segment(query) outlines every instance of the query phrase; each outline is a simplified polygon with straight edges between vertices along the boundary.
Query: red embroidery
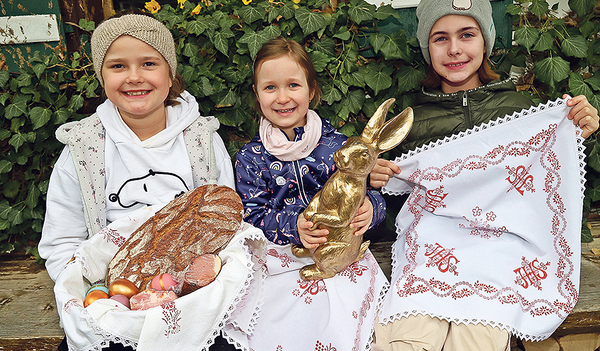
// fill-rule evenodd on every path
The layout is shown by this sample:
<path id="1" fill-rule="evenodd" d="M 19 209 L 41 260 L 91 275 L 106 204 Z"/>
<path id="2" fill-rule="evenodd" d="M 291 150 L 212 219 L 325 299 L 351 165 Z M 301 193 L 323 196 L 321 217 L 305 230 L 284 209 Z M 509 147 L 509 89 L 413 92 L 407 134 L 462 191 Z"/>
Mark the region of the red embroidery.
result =
<path id="1" fill-rule="evenodd" d="M 330 344 L 329 345 L 325 345 L 323 344 L 319 341 L 318 340 L 315 346 L 315 351 L 337 351 L 337 349 Z"/>
<path id="2" fill-rule="evenodd" d="M 370 284 L 369 288 L 361 305 L 360 312 L 353 311 L 352 314 L 355 319 L 358 318 L 358 323 L 354 345 L 352 351 L 357 351 L 361 349 L 360 345 L 361 339 L 361 332 L 363 329 L 363 325 L 364 321 L 367 316 L 369 310 L 370 310 L 375 299 L 375 288 L 376 276 L 380 273 L 379 266 L 373 255 L 371 253 L 367 253 L 364 259 L 370 262 L 370 271 L 371 275 Z"/>
<path id="3" fill-rule="evenodd" d="M 459 275 L 456 264 L 460 261 L 453 254 L 454 248 L 446 249 L 438 243 L 434 245 L 430 244 L 425 244 L 426 251 L 424 256 L 430 257 L 425 267 L 437 266 L 440 272 L 444 273 L 449 272 L 453 273 L 455 275 Z"/>
<path id="4" fill-rule="evenodd" d="M 563 319 L 573 309 L 578 299 L 577 288 L 569 278 L 574 274 L 575 267 L 570 258 L 573 254 L 564 235 L 566 230 L 565 205 L 560 194 L 561 178 L 558 171 L 562 166 L 552 149 L 555 145 L 557 124 L 551 124 L 547 130 L 542 130 L 526 142 L 514 141 L 504 146 L 500 145 L 483 156 L 471 155 L 463 160 L 458 159 L 440 168 L 436 167 L 415 170 L 408 178 L 410 182 L 421 184 L 425 181 L 442 181 L 446 178 L 455 178 L 465 169 L 477 167 L 484 169 L 479 163 L 484 162 L 490 165 L 499 165 L 511 156 L 529 156 L 533 153 L 541 153 L 540 165 L 546 172 L 544 179 L 544 190 L 548 195 L 546 199 L 547 207 L 552 213 L 550 233 L 554 239 L 554 247 L 558 256 L 554 275 L 559 279 L 556 288 L 563 299 L 552 301 L 541 299 L 529 300 L 519 293 L 520 286 L 503 288 L 477 282 L 460 281 L 451 284 L 432 278 L 428 280 L 412 274 L 417 266 L 417 254 L 420 250 L 418 225 L 423 217 L 423 211 L 428 203 L 423 187 L 414 187 L 405 205 L 415 219 L 404 232 L 406 265 L 399 267 L 402 274 L 395 283 L 396 292 L 399 297 L 405 297 L 416 294 L 430 293 L 440 298 L 449 297 L 456 299 L 475 295 L 486 300 L 495 300 L 503 304 L 519 305 L 523 312 L 535 316 L 554 314 Z M 473 229 L 472 234 L 490 237 L 490 233 L 498 237 L 508 229 L 504 226 L 496 228 L 489 224 L 497 219 L 496 214 L 491 211 L 485 214 L 485 220 L 478 218 L 471 220 L 465 218 Z M 529 168 L 514 168 L 504 167 L 510 171 L 507 179 L 513 188 L 522 194 L 526 191 L 534 192 L 533 177 L 528 177 Z M 538 268 L 537 277 L 547 274 L 548 263 L 544 264 L 546 269 L 540 271 L 542 263 L 531 263 Z M 480 217 L 484 211 L 477 207 L 473 211 L 473 217 Z M 527 280 L 528 287 L 534 284 Z"/>
<path id="5" fill-rule="evenodd" d="M 109 228 L 110 227 L 104 227 L 98 234 L 102 234 L 103 238 L 108 242 L 120 247 L 125 243 L 126 239 L 122 236 L 121 236 L 117 230 Z"/>
<path id="6" fill-rule="evenodd" d="M 368 267 L 364 265 L 359 264 L 358 262 L 354 262 L 345 269 L 337 274 L 341 276 L 347 276 L 351 282 L 356 283 L 357 283 L 357 276 L 362 276 L 364 271 L 368 270 Z"/>
<path id="7" fill-rule="evenodd" d="M 439 207 L 445 208 L 447 206 L 443 202 L 444 198 L 449 194 L 447 193 L 443 193 L 443 186 L 430 190 L 426 191 L 426 204 L 424 210 L 428 211 L 432 213 Z"/>
<path id="8" fill-rule="evenodd" d="M 543 263 L 539 263 L 537 258 L 530 262 L 524 257 L 522 257 L 521 267 L 514 270 L 517 275 L 515 283 L 521 286 L 526 289 L 530 286 L 535 286 L 538 290 L 542 290 L 541 281 L 547 278 L 546 270 L 550 264 L 549 262 Z"/>
<path id="9" fill-rule="evenodd" d="M 509 175 L 506 179 L 512 186 L 506 191 L 508 192 L 513 189 L 517 190 L 521 195 L 524 195 L 524 191 L 529 191 L 533 193 L 535 190 L 533 187 L 533 176 L 529 172 L 531 165 L 526 168 L 522 164 L 515 169 L 509 166 L 504 167 L 508 170 Z M 515 178 L 511 179 L 511 176 Z"/>
<path id="10" fill-rule="evenodd" d="M 175 302 L 168 302 L 162 305 L 161 305 L 163 317 L 162 320 L 168 325 L 165 331 L 165 335 L 168 339 L 169 336 L 180 332 L 181 328 L 178 323 L 181 319 L 180 315 L 181 311 L 176 308 Z"/>
<path id="11" fill-rule="evenodd" d="M 280 255 L 276 249 L 269 249 L 266 254 L 272 256 L 281 260 L 281 267 L 285 267 L 289 268 L 290 263 L 295 262 L 290 256 L 285 253 L 284 253 Z"/>
<path id="12" fill-rule="evenodd" d="M 297 281 L 299 285 L 299 289 L 294 289 L 291 293 L 295 296 L 302 297 L 309 294 L 314 296 L 321 292 L 326 292 L 327 290 L 325 283 L 322 279 L 320 280 L 314 280 L 308 281 L 300 279 Z M 305 304 L 309 304 L 312 302 L 312 298 L 309 296 L 305 296 Z"/>
<path id="13" fill-rule="evenodd" d="M 70 300 L 66 302 L 63 306 L 63 311 L 69 314 L 70 314 L 71 310 L 72 307 L 74 306 L 83 308 L 84 307 L 80 300 L 78 299 L 70 299 Z"/>
<path id="14" fill-rule="evenodd" d="M 460 228 L 471 228 L 471 235 L 479 236 L 485 239 L 489 239 L 492 235 L 498 237 L 508 230 L 505 226 L 499 227 L 495 227 L 488 223 L 496 220 L 497 216 L 493 211 L 489 212 L 485 213 L 485 215 L 487 222 L 485 220 L 476 218 L 470 219 L 464 216 L 463 217 L 469 224 L 463 224 L 461 223 L 457 226 Z M 482 215 L 482 209 L 477 206 L 472 210 L 473 217 L 478 217 Z"/>

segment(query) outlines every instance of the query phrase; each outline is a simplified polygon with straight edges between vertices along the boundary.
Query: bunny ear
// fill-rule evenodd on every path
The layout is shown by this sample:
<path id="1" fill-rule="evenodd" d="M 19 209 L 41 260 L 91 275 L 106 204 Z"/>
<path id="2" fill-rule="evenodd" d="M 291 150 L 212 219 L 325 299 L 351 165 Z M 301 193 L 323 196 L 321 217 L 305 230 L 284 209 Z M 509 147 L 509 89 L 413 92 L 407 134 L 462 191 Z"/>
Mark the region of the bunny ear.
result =
<path id="1" fill-rule="evenodd" d="M 365 138 L 370 142 L 374 141 L 375 138 L 381 127 L 384 123 L 386 119 L 387 113 L 392 104 L 395 102 L 395 98 L 390 98 L 381 104 L 371 118 L 365 127 L 361 135 Z"/>
<path id="2" fill-rule="evenodd" d="M 409 132 L 412 127 L 414 116 L 412 108 L 408 107 L 406 109 L 385 124 L 381 129 L 377 137 L 377 144 L 376 149 L 381 153 L 389 150 L 395 147 L 402 142 Z"/>

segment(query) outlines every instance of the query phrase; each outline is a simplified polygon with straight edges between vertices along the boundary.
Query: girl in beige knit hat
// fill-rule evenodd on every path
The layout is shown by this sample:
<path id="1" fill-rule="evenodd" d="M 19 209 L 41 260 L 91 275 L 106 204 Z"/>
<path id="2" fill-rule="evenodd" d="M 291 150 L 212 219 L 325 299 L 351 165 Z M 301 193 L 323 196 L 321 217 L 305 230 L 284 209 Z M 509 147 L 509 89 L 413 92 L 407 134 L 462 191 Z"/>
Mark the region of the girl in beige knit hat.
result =
<path id="1" fill-rule="evenodd" d="M 96 243 L 109 226 L 130 219 L 135 221 L 150 210 L 157 210 L 185 192 L 206 184 L 219 184 L 235 189 L 232 164 L 224 144 L 217 132 L 220 122 L 214 117 L 201 117 L 196 99 L 184 89 L 183 81 L 178 74 L 174 40 L 169 30 L 155 18 L 141 13 L 127 13 L 103 21 L 92 34 L 91 43 L 94 68 L 107 98 L 92 116 L 61 126 L 56 133 L 57 139 L 66 145 L 52 170 L 47 197 L 47 209 L 39 249 L 40 255 L 45 258 L 48 273 L 55 282 L 58 310 L 66 337 L 59 349 L 89 350 L 108 345 L 110 350 L 130 350 L 139 343 L 150 343 L 164 334 L 126 336 L 126 332 L 142 326 L 128 319 L 108 330 L 104 327 L 105 319 L 91 321 L 84 319 L 88 309 L 103 305 L 96 301 L 86 308 L 77 303 L 85 293 L 84 282 L 78 285 L 72 283 L 89 277 L 75 268 L 97 265 L 105 272 L 108 264 L 97 251 L 84 251 L 92 243 Z M 216 321 L 213 329 L 194 327 L 193 333 L 205 338 L 205 344 L 217 341 L 209 350 L 231 350 L 236 349 L 218 337 L 220 321 Z M 224 289 L 223 296 L 237 294 L 233 284 Z M 206 311 L 229 307 L 206 304 Z M 202 345 L 189 339 L 190 348 L 199 349 Z M 120 310 L 116 306 L 107 315 Z"/>

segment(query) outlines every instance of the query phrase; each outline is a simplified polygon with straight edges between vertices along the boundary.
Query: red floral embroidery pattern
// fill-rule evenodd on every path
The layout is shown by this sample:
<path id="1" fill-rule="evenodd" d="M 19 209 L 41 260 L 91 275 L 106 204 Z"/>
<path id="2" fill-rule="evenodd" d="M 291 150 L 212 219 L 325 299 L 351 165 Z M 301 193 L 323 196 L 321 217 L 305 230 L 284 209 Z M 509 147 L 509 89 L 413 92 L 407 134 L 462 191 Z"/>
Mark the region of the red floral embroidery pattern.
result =
<path id="1" fill-rule="evenodd" d="M 71 310 L 72 307 L 74 306 L 83 308 L 84 307 L 80 299 L 71 299 L 68 301 L 63 306 L 63 311 L 69 314 L 70 314 Z"/>
<path id="2" fill-rule="evenodd" d="M 479 218 L 469 219 L 463 215 L 463 217 L 469 224 L 458 224 L 459 228 L 470 228 L 472 229 L 470 233 L 472 235 L 479 236 L 485 239 L 489 239 L 492 235 L 496 237 L 500 237 L 507 229 L 505 226 L 497 227 L 492 226 L 489 222 L 495 221 L 497 217 L 493 211 L 485 213 L 486 220 L 480 219 Z M 483 210 L 477 206 L 472 210 L 473 217 L 481 217 Z"/>
<path id="3" fill-rule="evenodd" d="M 170 335 L 177 334 L 182 329 L 178 323 L 181 319 L 180 315 L 181 311 L 177 308 L 174 302 L 169 302 L 161 305 L 163 317 L 162 320 L 168 325 L 165 331 L 165 335 L 168 339 Z"/>
<path id="4" fill-rule="evenodd" d="M 376 277 L 380 272 L 378 264 L 371 253 L 366 253 L 364 259 L 370 262 L 371 272 L 370 286 L 361 305 L 360 312 L 353 311 L 352 316 L 359 319 L 359 321 L 352 351 L 357 351 L 361 349 L 360 345 L 361 339 L 361 333 L 363 324 L 368 312 L 371 308 L 372 304 L 375 300 L 375 287 Z"/>
<path id="5" fill-rule="evenodd" d="M 103 238 L 108 242 L 112 243 L 118 247 L 120 247 L 125 243 L 126 239 L 122 236 L 121 236 L 117 230 L 112 229 L 108 227 L 104 227 L 98 234 L 102 234 Z"/>
<path id="6" fill-rule="evenodd" d="M 319 341 L 317 341 L 315 347 L 315 351 L 337 351 L 337 348 L 333 347 L 331 344 L 327 345 L 325 345 Z"/>
<path id="7" fill-rule="evenodd" d="M 295 262 L 295 260 L 285 253 L 284 253 L 280 255 L 277 251 L 276 249 L 269 249 L 266 254 L 272 256 L 281 260 L 281 267 L 287 267 L 289 268 L 290 263 Z"/>
<path id="8" fill-rule="evenodd" d="M 510 287 L 500 288 L 477 282 L 473 283 L 462 281 L 452 284 L 433 279 L 427 280 L 414 275 L 413 272 L 417 266 L 416 258 L 420 248 L 418 241 L 419 236 L 417 228 L 427 203 L 421 187 L 414 187 L 412 192 L 405 205 L 415 218 L 405 232 L 406 251 L 404 255 L 407 260 L 400 277 L 395 283 L 398 296 L 402 297 L 430 292 L 436 296 L 457 299 L 475 295 L 487 300 L 496 300 L 503 304 L 519 304 L 523 312 L 536 316 L 556 314 L 563 319 L 573 309 L 578 299 L 577 289 L 569 278 L 574 272 L 573 262 L 569 259 L 573 253 L 563 235 L 566 227 L 565 206 L 562 198 L 558 192 L 561 184 L 561 178 L 558 171 L 562 166 L 552 149 L 555 145 L 557 124 L 550 124 L 548 129 L 541 131 L 526 142 L 514 141 L 504 146 L 498 146 L 483 156 L 471 155 L 463 160 L 457 159 L 442 167 L 433 167 L 415 170 L 407 179 L 419 185 L 424 181 L 442 181 L 446 178 L 455 178 L 465 169 L 485 169 L 484 165 L 498 165 L 510 156 L 527 156 L 541 151 L 540 165 L 547 172 L 544 178 L 544 192 L 548 193 L 546 204 L 553 213 L 551 234 L 554 238 L 554 247 L 559 257 L 555 274 L 560 279 L 557 288 L 564 301 L 549 301 L 541 299 L 530 302 L 515 289 Z M 486 236 L 491 234 L 497 236 L 507 229 L 503 226 L 496 229 L 481 219 L 476 219 L 468 222 L 475 231 L 471 234 Z M 489 211 L 485 217 L 488 222 L 496 221 L 496 215 Z M 472 214 L 476 217 L 480 216 L 481 212 L 476 208 Z M 532 186 L 528 188 L 524 190 L 534 191 Z"/>
<path id="9" fill-rule="evenodd" d="M 337 274 L 339 275 L 348 277 L 351 282 L 356 283 L 357 283 L 357 277 L 362 276 L 364 271 L 368 270 L 368 267 L 364 265 L 359 264 L 358 261 L 351 264 L 345 269 Z"/>
<path id="10" fill-rule="evenodd" d="M 292 295 L 300 297 L 305 297 L 305 303 L 308 304 L 312 303 L 312 298 L 310 295 L 314 296 L 322 292 L 326 292 L 327 290 L 325 283 L 322 279 L 320 280 L 304 280 L 300 279 L 296 282 L 298 282 L 299 288 L 292 291 Z"/>

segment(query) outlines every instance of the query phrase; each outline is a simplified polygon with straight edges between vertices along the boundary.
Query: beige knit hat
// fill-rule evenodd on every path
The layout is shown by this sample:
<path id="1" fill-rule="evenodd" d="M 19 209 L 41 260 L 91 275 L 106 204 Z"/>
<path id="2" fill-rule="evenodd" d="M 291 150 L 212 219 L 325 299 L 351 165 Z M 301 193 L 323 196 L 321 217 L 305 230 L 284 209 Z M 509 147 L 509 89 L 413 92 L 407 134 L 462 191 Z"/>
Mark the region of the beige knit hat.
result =
<path id="1" fill-rule="evenodd" d="M 107 51 L 112 43 L 118 38 L 123 35 L 128 35 L 140 40 L 151 46 L 155 49 L 164 57 L 170 68 L 172 77 L 175 77 L 177 65 L 177 59 L 175 51 L 175 44 L 171 32 L 159 21 L 149 16 L 136 14 L 130 14 L 119 17 L 115 17 L 102 22 L 93 32 L 91 39 L 91 43 L 92 59 L 97 77 L 103 87 L 103 81 L 101 73 L 102 65 Z"/>

